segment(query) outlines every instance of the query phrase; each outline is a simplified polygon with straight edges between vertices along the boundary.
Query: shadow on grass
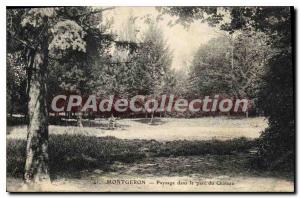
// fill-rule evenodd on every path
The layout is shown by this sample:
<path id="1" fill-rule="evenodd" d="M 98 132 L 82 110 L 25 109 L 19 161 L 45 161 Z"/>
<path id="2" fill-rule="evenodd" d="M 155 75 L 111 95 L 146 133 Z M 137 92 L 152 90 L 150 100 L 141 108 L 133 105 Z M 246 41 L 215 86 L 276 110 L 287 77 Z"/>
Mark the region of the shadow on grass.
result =
<path id="1" fill-rule="evenodd" d="M 113 137 L 105 137 L 99 138 L 80 135 L 72 135 L 74 136 L 63 134 L 65 135 L 50 135 L 49 140 L 49 156 L 50 160 L 49 162 L 51 173 L 53 178 L 58 173 L 62 173 L 74 176 L 81 171 L 86 170 L 101 169 L 105 171 L 109 169 L 109 165 L 116 161 L 127 163 L 130 163 L 145 157 L 145 154 L 138 150 L 141 145 L 137 144 L 127 143 L 127 141 L 122 141 Z M 26 140 L 13 139 L 15 140 L 7 140 L 7 176 L 22 177 L 24 171 L 26 143 Z"/>
<path id="2" fill-rule="evenodd" d="M 255 168 L 255 154 L 253 154 L 257 145 L 257 141 L 244 138 L 223 141 L 219 140 L 197 141 L 178 140 L 176 141 L 160 142 L 153 140 L 128 140 L 118 139 L 114 137 L 95 137 L 80 135 L 50 135 L 49 140 L 49 162 L 51 177 L 53 180 L 59 177 L 70 178 L 80 178 L 82 173 L 92 172 L 98 170 L 105 173 L 112 172 L 119 174 L 123 173 L 134 174 L 163 175 L 189 175 L 193 174 L 216 175 L 276 176 L 277 177 L 292 178 L 292 176 L 281 173 L 262 171 Z M 17 178 L 22 178 L 24 171 L 26 141 L 17 139 L 7 139 L 7 176 Z"/>
<path id="3" fill-rule="evenodd" d="M 189 141 L 183 140 L 164 142 L 160 142 L 153 140 L 123 140 L 112 137 L 95 137 L 79 135 L 65 135 L 50 135 L 49 140 L 49 147 L 50 167 L 51 177 L 54 178 L 58 175 L 66 177 L 80 177 L 80 171 L 92 171 L 98 169 L 104 172 L 114 171 L 113 167 L 114 163 L 130 164 L 138 163 L 142 164 L 150 159 L 171 157 L 172 158 L 182 156 L 205 156 L 209 155 L 226 156 L 231 155 L 239 159 L 239 155 L 249 153 L 248 150 L 256 146 L 256 141 L 250 140 L 243 138 L 225 141 L 214 140 L 206 141 Z M 24 170 L 26 141 L 17 139 L 7 139 L 7 175 L 13 177 L 22 177 Z M 242 169 L 236 169 L 237 172 Z"/>
<path id="4" fill-rule="evenodd" d="M 152 121 L 151 125 L 162 125 L 164 124 L 168 122 L 159 118 L 154 117 Z M 144 124 L 150 124 L 151 118 L 142 118 L 140 119 L 136 119 L 132 121 L 138 122 Z"/>

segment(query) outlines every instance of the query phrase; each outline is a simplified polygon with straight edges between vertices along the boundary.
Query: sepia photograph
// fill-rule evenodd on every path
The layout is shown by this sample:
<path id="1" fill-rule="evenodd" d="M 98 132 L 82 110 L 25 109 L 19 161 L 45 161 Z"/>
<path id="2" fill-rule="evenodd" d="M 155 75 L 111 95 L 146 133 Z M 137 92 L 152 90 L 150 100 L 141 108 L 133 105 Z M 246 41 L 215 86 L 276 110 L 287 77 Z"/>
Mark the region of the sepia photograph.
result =
<path id="1" fill-rule="evenodd" d="M 295 125 L 296 109 L 295 84 L 296 74 L 294 49 L 295 31 L 294 6 L 160 6 L 156 7 L 88 6 L 14 7 L 6 6 L 6 192 L 205 192 L 277 192 L 294 193 L 296 182 L 295 167 L 296 150 Z"/>

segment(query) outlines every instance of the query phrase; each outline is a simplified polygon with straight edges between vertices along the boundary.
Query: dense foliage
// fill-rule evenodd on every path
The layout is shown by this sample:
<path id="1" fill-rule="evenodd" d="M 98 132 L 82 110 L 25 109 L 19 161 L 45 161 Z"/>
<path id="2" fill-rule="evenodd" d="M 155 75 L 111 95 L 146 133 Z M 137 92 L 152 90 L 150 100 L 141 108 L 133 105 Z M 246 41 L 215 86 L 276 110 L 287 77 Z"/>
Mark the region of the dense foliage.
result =
<path id="1" fill-rule="evenodd" d="M 262 133 L 259 150 L 259 155 L 258 166 L 271 169 L 282 169 L 293 170 L 295 159 L 295 109 L 294 80 L 294 68 L 292 42 L 293 31 L 292 26 L 294 11 L 292 7 L 218 7 L 211 8 L 203 7 L 168 7 L 162 9 L 162 12 L 170 14 L 174 16 L 178 16 L 178 22 L 188 25 L 195 20 L 209 21 L 213 25 L 231 34 L 240 31 L 252 31 L 265 34 L 268 38 L 267 43 L 273 51 L 270 56 L 266 57 L 265 64 L 265 73 L 262 78 L 262 82 L 254 81 L 259 84 L 257 96 L 259 108 L 263 109 L 264 115 L 269 119 L 269 127 Z M 226 22 L 222 21 L 225 16 L 230 17 L 230 21 Z M 258 57 L 254 57 L 256 62 Z"/>

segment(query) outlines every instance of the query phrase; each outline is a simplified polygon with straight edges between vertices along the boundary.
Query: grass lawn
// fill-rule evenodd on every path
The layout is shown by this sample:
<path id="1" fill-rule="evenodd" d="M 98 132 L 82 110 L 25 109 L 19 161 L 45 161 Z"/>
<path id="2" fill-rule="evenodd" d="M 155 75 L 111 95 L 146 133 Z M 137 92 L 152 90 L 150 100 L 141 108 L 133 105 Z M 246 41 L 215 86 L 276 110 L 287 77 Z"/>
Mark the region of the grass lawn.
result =
<path id="1" fill-rule="evenodd" d="M 144 120 L 130 119 L 118 121 L 119 129 L 112 131 L 106 130 L 102 125 L 81 128 L 58 126 L 50 126 L 50 132 L 49 147 L 51 179 L 54 186 L 42 190 L 51 191 L 139 191 L 180 191 L 186 189 L 178 184 L 171 185 L 172 182 L 184 181 L 194 183 L 185 190 L 200 191 L 293 191 L 293 185 L 292 176 L 287 173 L 280 173 L 257 170 L 255 166 L 255 153 L 259 132 L 266 124 L 262 118 L 234 119 L 218 118 L 184 119 L 165 119 L 155 120 L 154 125 L 150 125 Z M 9 191 L 18 191 L 22 183 L 23 168 L 25 160 L 26 132 L 25 126 L 8 128 L 7 143 L 7 187 Z M 107 180 L 118 180 L 123 178 L 129 178 L 145 180 L 148 185 L 144 186 L 134 185 L 119 185 L 107 184 Z M 203 185 L 209 181 L 217 184 L 213 186 Z M 159 181 L 167 181 L 166 184 L 156 183 Z M 225 128 L 224 132 L 220 134 L 221 128 Z M 241 131 L 245 129 L 246 133 L 237 133 Z M 132 134 L 135 128 L 136 135 Z M 233 186 L 228 184 L 234 182 Z M 231 132 L 235 130 L 237 134 Z M 204 127 L 208 129 L 203 131 Z"/>
<path id="2" fill-rule="evenodd" d="M 54 135 L 63 134 L 76 135 L 74 134 L 98 137 L 111 136 L 122 139 L 145 139 L 149 140 L 153 139 L 159 141 L 163 141 L 180 140 L 184 139 L 193 141 L 194 140 L 208 140 L 215 139 L 226 140 L 234 138 L 244 137 L 253 139 L 259 137 L 261 131 L 263 131 L 267 126 L 267 121 L 263 117 L 249 118 L 235 119 L 224 117 L 209 117 L 205 118 L 186 119 L 174 118 L 156 118 L 153 124 L 149 125 L 149 119 L 122 119 L 117 121 L 118 128 L 114 130 L 107 130 L 107 119 L 99 119 L 91 122 L 85 121 L 84 126 L 86 127 L 80 128 L 72 126 L 50 125 L 49 129 L 49 133 Z M 7 127 L 7 138 L 18 139 L 26 139 L 26 125 L 20 125 L 22 126 Z"/>

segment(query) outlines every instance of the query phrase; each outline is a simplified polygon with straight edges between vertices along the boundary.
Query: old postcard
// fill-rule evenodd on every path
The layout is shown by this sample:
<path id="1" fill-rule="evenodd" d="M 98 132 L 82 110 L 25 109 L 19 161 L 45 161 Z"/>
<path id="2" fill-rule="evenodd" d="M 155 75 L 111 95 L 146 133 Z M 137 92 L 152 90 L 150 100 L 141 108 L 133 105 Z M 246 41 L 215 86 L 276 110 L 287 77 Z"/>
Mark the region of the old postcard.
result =
<path id="1" fill-rule="evenodd" d="M 293 53 L 294 22 L 294 7 L 102 7 L 6 7 L 7 55 L 6 78 L 7 120 L 6 140 L 7 148 L 7 192 L 295 192 L 295 68 Z"/>

